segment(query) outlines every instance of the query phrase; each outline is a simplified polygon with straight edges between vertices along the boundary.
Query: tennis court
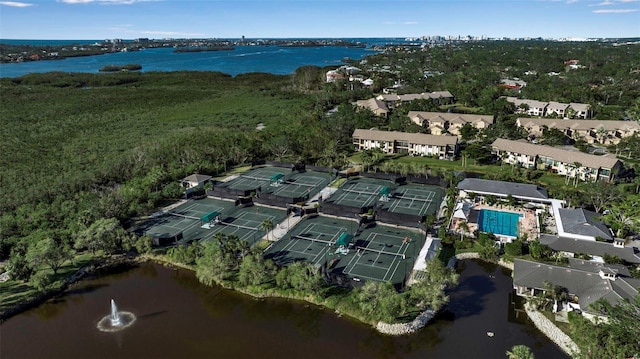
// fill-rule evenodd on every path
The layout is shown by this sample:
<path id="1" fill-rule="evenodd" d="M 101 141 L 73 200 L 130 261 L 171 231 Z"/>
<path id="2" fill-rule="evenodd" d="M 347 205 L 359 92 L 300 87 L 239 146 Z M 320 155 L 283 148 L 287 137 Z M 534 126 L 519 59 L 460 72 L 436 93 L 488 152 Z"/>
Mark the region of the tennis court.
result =
<path id="1" fill-rule="evenodd" d="M 196 220 L 191 218 L 163 214 L 163 215 L 150 219 L 140 226 L 138 227 L 137 232 L 142 235 L 146 235 L 151 237 L 156 238 L 160 241 L 166 240 L 170 243 L 176 241 L 189 241 L 201 239 L 205 234 L 205 230 L 200 228 L 201 223 L 199 219 Z"/>
<path id="2" fill-rule="evenodd" d="M 323 188 L 329 184 L 331 178 L 320 173 L 310 172 L 304 172 L 302 173 L 293 174 L 285 179 L 282 183 L 275 185 L 270 193 L 280 197 L 295 198 L 299 198 L 307 196 L 312 196 L 318 193 Z"/>
<path id="3" fill-rule="evenodd" d="M 433 186 L 407 184 L 394 189 L 393 193 L 385 200 L 381 201 L 382 205 L 382 209 L 388 210 L 389 212 L 424 216 L 431 214 L 436 214 L 440 206 L 444 196 L 444 192 L 441 188 Z"/>
<path id="4" fill-rule="evenodd" d="M 229 236 L 233 235 L 247 242 L 251 247 L 267 234 L 266 228 L 262 224 L 268 221 L 275 227 L 286 218 L 286 211 L 278 209 L 256 206 L 244 208 L 238 208 L 224 215 L 221 215 L 205 225 L 208 234 L 206 238 L 210 238 L 219 233 Z"/>
<path id="5" fill-rule="evenodd" d="M 143 223 L 137 226 L 136 232 L 141 235 L 147 235 L 157 239 L 158 243 L 187 242 L 200 240 L 207 236 L 207 230 L 200 227 L 203 223 L 202 218 L 213 211 L 220 213 L 224 213 L 235 208 L 234 202 L 208 198 L 189 200 L 169 210 L 159 212 Z"/>
<path id="6" fill-rule="evenodd" d="M 336 253 L 344 253 L 352 236 L 348 233 L 354 231 L 357 226 L 357 222 L 347 220 L 322 217 L 316 217 L 314 218 L 306 218 L 290 230 L 288 234 L 280 240 L 274 243 L 265 253 L 265 257 L 272 259 L 280 265 L 286 265 L 303 260 L 311 263 L 315 265 L 321 265 L 328 259 Z"/>
<path id="7" fill-rule="evenodd" d="M 350 258 L 343 272 L 353 278 L 380 281 L 393 281 L 398 282 L 398 279 L 404 279 L 406 273 L 407 261 L 411 260 L 408 255 L 409 247 L 413 245 L 409 237 L 382 233 L 369 233 L 364 241 L 358 241 L 359 245 L 355 246 L 356 254 Z M 412 267 L 413 261 L 408 266 Z"/>
<path id="8" fill-rule="evenodd" d="M 219 201 L 204 201 L 207 199 L 203 199 L 197 200 L 188 201 L 185 203 L 166 212 L 171 215 L 199 221 L 204 216 L 208 213 L 215 211 L 216 212 L 221 213 L 234 205 L 230 202 L 222 203 Z"/>
<path id="9" fill-rule="evenodd" d="M 289 172 L 287 169 L 275 167 L 258 167 L 250 170 L 227 182 L 226 187 L 236 190 L 253 190 L 261 187 L 265 187 L 271 185 L 278 185 L 284 181 L 285 173 Z"/>
<path id="10" fill-rule="evenodd" d="M 290 231 L 290 235 L 275 243 L 265 252 L 265 258 L 272 259 L 280 265 L 286 265 L 299 261 L 306 261 L 317 266 L 325 265 L 330 276 L 340 276 L 356 282 L 369 280 L 380 281 L 390 281 L 395 284 L 403 283 L 412 269 L 418 253 L 425 241 L 424 234 L 416 230 L 380 225 L 362 229 L 361 234 L 355 238 L 352 234 L 358 230 L 358 221 L 319 216 L 318 217 L 306 218 Z"/>
<path id="11" fill-rule="evenodd" d="M 338 205 L 353 207 L 371 207 L 378 201 L 380 197 L 385 196 L 391 191 L 391 184 L 384 181 L 377 181 L 361 179 L 357 179 L 348 181 L 342 186 L 331 196 L 330 201 Z"/>
<path id="12" fill-rule="evenodd" d="M 337 250 L 344 250 L 339 247 L 345 247 L 348 243 L 349 236 L 347 232 L 347 227 L 342 227 L 328 224 L 307 222 L 302 226 L 296 226 L 291 233 L 271 248 L 271 258 L 280 265 L 284 265 L 301 260 L 305 260 L 315 265 L 322 265 L 326 260 L 328 255 Z"/>
<path id="13" fill-rule="evenodd" d="M 160 214 L 146 221 L 137 228 L 137 233 L 163 239 L 167 243 L 177 242 L 182 243 L 207 239 L 218 233 L 237 236 L 252 245 L 264 237 L 266 231 L 261 229 L 263 221 L 271 221 L 274 227 L 286 218 L 286 210 L 257 206 L 238 208 L 233 201 L 209 198 L 190 200 L 166 212 Z"/>

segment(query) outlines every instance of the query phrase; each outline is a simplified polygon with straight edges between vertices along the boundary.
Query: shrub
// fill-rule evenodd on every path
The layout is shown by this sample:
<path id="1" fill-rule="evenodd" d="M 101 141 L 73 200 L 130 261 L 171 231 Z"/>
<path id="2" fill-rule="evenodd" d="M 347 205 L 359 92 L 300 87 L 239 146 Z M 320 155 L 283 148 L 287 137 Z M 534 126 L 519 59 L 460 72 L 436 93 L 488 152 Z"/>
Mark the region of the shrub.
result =
<path id="1" fill-rule="evenodd" d="M 518 241 L 515 241 L 510 243 L 506 243 L 504 246 L 505 254 L 506 254 L 513 257 L 522 255 L 523 251 L 523 246 L 522 242 Z"/>

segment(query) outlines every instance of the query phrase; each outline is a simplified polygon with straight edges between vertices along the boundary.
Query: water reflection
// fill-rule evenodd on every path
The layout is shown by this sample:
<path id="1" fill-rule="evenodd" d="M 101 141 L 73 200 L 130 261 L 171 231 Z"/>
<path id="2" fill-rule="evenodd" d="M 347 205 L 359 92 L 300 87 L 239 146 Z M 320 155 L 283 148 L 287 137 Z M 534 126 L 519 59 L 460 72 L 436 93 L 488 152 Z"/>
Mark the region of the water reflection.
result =
<path id="1" fill-rule="evenodd" d="M 41 320 L 50 320 L 54 319 L 62 313 L 67 309 L 67 300 L 60 298 L 55 298 L 33 309 L 32 312 L 34 314 Z"/>
<path id="2" fill-rule="evenodd" d="M 567 358 L 531 325 L 523 314 L 510 310 L 519 306 L 509 294 L 512 290 L 511 278 L 496 267 L 484 266 L 472 261 L 461 267 L 460 286 L 450 292 L 450 303 L 429 326 L 412 335 L 397 337 L 381 335 L 369 326 L 345 317 L 338 317 L 331 311 L 301 302 L 277 299 L 254 299 L 236 292 L 200 285 L 192 272 L 166 268 L 153 264 L 143 264 L 130 271 L 84 282 L 82 286 L 70 291 L 63 297 L 3 322 L 0 355 L 3 359 L 47 357 L 72 358 L 90 357 L 95 358 L 201 358 L 205 357 L 238 358 L 256 357 L 265 358 L 328 358 L 455 358 L 459 357 L 500 358 L 514 345 L 523 344 L 532 348 L 536 357 L 553 358 Z M 135 325 L 120 333 L 102 333 L 95 330 L 96 319 L 104 315 L 105 304 L 114 297 L 122 309 L 135 313 L 139 319 Z M 495 337 L 487 338 L 487 330 L 495 331 Z"/>

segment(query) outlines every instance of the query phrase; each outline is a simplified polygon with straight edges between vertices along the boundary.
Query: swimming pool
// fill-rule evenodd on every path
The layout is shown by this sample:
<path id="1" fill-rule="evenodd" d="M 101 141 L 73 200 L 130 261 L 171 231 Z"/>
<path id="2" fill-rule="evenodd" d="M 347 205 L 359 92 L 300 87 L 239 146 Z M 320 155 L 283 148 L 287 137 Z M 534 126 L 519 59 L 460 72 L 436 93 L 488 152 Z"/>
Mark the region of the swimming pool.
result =
<path id="1" fill-rule="evenodd" d="M 479 212 L 478 223 L 478 227 L 481 232 L 491 232 L 495 234 L 504 235 L 514 237 L 518 237 L 518 228 L 517 224 L 519 219 L 522 215 L 517 213 L 505 212 L 493 210 L 483 209 Z"/>

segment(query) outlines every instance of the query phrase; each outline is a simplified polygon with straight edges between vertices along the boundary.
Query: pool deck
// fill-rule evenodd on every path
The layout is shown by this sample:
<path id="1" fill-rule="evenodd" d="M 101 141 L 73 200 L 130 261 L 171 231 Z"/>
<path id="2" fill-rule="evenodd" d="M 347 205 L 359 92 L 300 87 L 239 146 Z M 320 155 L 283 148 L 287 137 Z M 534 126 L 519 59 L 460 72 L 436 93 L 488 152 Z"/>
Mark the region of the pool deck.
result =
<path id="1" fill-rule="evenodd" d="M 538 238 L 540 233 L 538 223 L 537 215 L 535 209 L 530 209 L 519 207 L 514 207 L 507 205 L 496 205 L 492 206 L 485 204 L 474 204 L 471 209 L 478 210 L 482 210 L 482 209 L 513 213 L 521 215 L 519 222 L 519 236 L 526 234 L 529 239 Z M 450 229 L 459 232 L 458 223 L 463 221 L 456 218 L 452 219 Z M 468 223 L 469 233 L 472 233 L 479 228 L 477 223 Z M 495 234 L 499 237 L 505 237 L 513 238 L 505 235 Z"/>

